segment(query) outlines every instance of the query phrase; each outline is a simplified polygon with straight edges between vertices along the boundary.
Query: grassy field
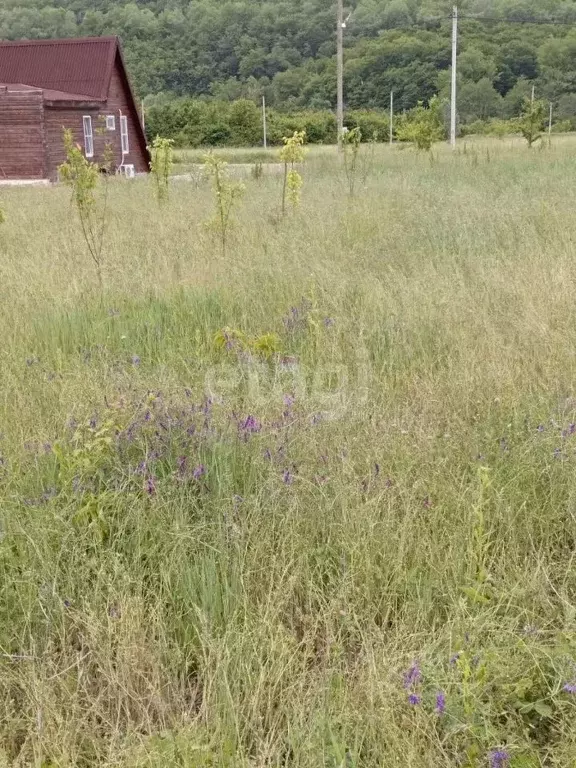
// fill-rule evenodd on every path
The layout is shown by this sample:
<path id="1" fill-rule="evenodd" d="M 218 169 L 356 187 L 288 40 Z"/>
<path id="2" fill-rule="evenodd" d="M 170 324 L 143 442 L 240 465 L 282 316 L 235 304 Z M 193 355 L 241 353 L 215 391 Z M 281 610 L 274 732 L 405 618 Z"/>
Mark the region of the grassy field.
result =
<path id="1" fill-rule="evenodd" d="M 354 198 L 334 151 L 314 150 L 304 164 L 301 208 L 279 216 L 281 177 L 248 178 L 225 255 L 207 221 L 213 214 L 213 193 L 207 180 L 174 181 L 168 202 L 159 207 L 148 180 L 112 181 L 104 247 L 103 296 L 66 188 L 0 190 L 6 221 L 0 227 L 0 766 L 186 768 L 574 768 L 576 764 L 576 140 L 562 137 L 550 149 L 529 151 L 518 141 L 473 142 L 453 155 L 441 146 L 432 157 L 407 150 L 378 148 L 362 162 Z"/>

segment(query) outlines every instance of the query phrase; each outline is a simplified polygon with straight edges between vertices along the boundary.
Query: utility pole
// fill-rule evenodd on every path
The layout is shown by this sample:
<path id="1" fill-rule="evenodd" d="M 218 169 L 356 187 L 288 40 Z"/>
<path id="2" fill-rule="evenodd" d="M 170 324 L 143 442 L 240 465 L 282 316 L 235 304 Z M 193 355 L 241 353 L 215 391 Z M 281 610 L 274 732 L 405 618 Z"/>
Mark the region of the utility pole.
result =
<path id="1" fill-rule="evenodd" d="M 531 103 L 533 106 L 535 99 L 535 85 L 532 86 L 531 99 Z"/>
<path id="2" fill-rule="evenodd" d="M 458 11 L 457 6 L 453 6 L 453 13 L 452 40 L 452 59 L 451 82 L 451 112 L 450 135 L 450 142 L 452 149 L 456 149 L 456 128 L 457 106 L 457 63 L 458 41 Z"/>
<path id="3" fill-rule="evenodd" d="M 344 17 L 343 0 L 337 0 L 337 124 L 338 146 L 339 150 L 342 151 L 344 120 L 343 74 L 343 41 Z"/>
<path id="4" fill-rule="evenodd" d="M 263 132 L 263 146 L 266 151 L 267 148 L 267 122 L 266 107 L 265 94 L 262 97 L 262 110 Z"/>
<path id="5" fill-rule="evenodd" d="M 549 147 L 553 146 L 552 145 L 552 135 L 553 113 L 553 104 L 554 103 L 550 102 L 549 114 L 548 137 Z"/>
<path id="6" fill-rule="evenodd" d="M 390 94 L 390 103 L 389 126 L 389 141 L 391 147 L 393 143 L 394 117 L 394 91 L 392 90 Z"/>

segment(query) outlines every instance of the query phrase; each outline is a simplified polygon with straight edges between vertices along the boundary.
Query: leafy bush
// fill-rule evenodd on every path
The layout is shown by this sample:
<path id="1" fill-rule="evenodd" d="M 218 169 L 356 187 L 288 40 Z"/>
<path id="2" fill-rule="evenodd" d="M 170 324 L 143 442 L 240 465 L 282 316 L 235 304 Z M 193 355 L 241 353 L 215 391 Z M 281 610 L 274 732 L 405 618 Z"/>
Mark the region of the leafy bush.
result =
<path id="1" fill-rule="evenodd" d="M 565 119 L 557 122 L 553 125 L 552 130 L 555 133 L 564 133 L 571 132 L 574 128 L 573 121 L 569 119 Z"/>
<path id="2" fill-rule="evenodd" d="M 537 141 L 542 138 L 541 131 L 543 131 L 546 108 L 544 101 L 538 101 L 527 98 L 524 101 L 522 114 L 518 121 L 518 125 L 523 137 L 526 139 L 529 149 Z"/>
<path id="3" fill-rule="evenodd" d="M 232 102 L 179 99 L 156 105 L 149 109 L 146 126 L 149 140 L 153 140 L 157 134 L 174 140 L 175 147 L 228 146 L 255 146 L 261 144 L 263 136 L 261 112 L 256 103 L 248 99 L 242 99 Z M 268 140 L 273 145 L 282 145 L 283 137 L 304 131 L 308 142 L 314 144 L 334 144 L 337 139 L 337 128 L 335 116 L 330 110 L 305 110 L 298 112 L 284 112 L 268 109 Z M 372 140 L 375 135 L 379 141 L 387 139 L 389 127 L 388 114 L 378 110 L 351 110 L 346 117 L 346 125 L 351 129 L 359 127 L 365 140 Z"/>
<path id="4" fill-rule="evenodd" d="M 345 123 L 349 129 L 359 128 L 363 137 L 363 141 L 373 140 L 375 137 L 377 141 L 384 141 L 388 139 L 389 133 L 389 118 L 388 114 L 374 110 L 354 110 L 347 113 Z"/>
<path id="5" fill-rule="evenodd" d="M 429 151 L 434 143 L 445 138 L 445 134 L 442 104 L 437 97 L 433 97 L 430 101 L 428 108 L 421 103 L 400 118 L 396 131 L 397 138 L 401 141 L 414 143 L 419 150 Z"/>

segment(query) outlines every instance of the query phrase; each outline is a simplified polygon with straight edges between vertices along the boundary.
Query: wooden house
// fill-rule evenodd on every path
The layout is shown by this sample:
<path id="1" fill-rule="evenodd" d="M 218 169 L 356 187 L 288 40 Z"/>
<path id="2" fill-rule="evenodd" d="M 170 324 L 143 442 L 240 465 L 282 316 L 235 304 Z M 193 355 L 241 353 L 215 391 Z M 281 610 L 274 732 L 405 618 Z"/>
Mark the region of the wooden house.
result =
<path id="1" fill-rule="evenodd" d="M 149 171 L 149 157 L 143 127 L 128 78 L 118 38 L 114 37 L 76 39 L 0 42 L 0 179 L 57 179 L 58 167 L 65 159 L 63 140 L 63 129 L 70 129 L 77 144 L 81 146 L 87 158 L 96 161 L 103 160 L 105 147 L 109 146 L 115 171 L 129 176 Z"/>

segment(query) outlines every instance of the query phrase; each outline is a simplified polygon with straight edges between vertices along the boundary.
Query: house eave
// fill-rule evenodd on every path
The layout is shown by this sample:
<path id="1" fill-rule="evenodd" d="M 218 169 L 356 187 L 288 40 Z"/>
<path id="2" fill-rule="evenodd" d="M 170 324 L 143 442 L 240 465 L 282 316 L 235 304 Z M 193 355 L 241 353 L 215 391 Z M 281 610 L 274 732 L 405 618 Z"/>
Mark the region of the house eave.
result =
<path id="1" fill-rule="evenodd" d="M 105 101 L 85 101 L 71 100 L 67 101 L 63 100 L 55 100 L 45 99 L 44 102 L 45 106 L 54 109 L 61 109 L 65 110 L 72 109 L 99 109 L 105 105 Z"/>

